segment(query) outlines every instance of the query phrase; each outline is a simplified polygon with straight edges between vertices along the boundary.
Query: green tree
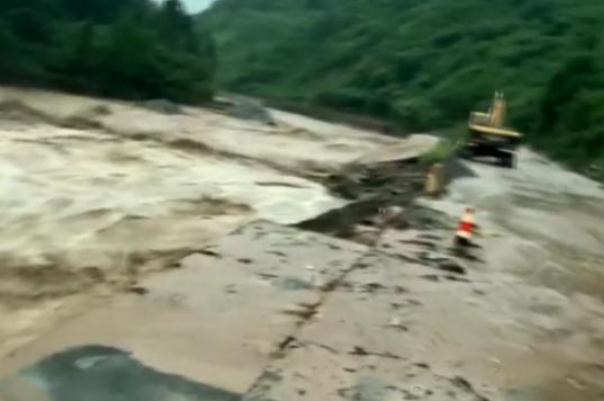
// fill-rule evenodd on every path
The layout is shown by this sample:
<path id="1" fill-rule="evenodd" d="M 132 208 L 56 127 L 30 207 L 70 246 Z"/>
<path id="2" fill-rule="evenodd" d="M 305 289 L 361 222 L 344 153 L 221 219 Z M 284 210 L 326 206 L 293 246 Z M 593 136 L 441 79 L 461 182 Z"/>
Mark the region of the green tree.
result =
<path id="1" fill-rule="evenodd" d="M 179 0 L 168 0 L 160 5 L 148 0 L 3 0 L 0 4 L 0 82 L 16 84 L 41 85 L 81 92 L 136 99 L 161 97 L 179 101 L 196 102 L 208 100 L 212 95 L 216 58 L 212 38 L 207 34 L 195 31 L 192 17 L 186 14 Z"/>
<path id="2" fill-rule="evenodd" d="M 578 94 L 594 85 L 596 71 L 594 58 L 590 55 L 582 55 L 574 58 L 567 62 L 553 77 L 547 86 L 541 101 L 540 110 L 540 119 L 537 132 L 542 135 L 546 135 L 559 124 L 560 120 L 564 116 L 566 108 L 573 103 Z"/>

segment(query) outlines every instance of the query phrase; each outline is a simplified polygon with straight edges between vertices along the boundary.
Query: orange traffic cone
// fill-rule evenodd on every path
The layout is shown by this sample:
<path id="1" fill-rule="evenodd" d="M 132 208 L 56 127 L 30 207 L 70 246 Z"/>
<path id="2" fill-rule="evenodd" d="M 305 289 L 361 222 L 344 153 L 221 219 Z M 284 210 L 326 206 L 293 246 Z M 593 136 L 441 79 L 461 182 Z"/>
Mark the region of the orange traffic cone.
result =
<path id="1" fill-rule="evenodd" d="M 471 245 L 472 235 L 473 237 L 473 232 L 476 226 L 474 218 L 474 209 L 470 208 L 466 208 L 464 213 L 459 222 L 455 238 L 455 244 L 458 246 L 467 246 Z"/>

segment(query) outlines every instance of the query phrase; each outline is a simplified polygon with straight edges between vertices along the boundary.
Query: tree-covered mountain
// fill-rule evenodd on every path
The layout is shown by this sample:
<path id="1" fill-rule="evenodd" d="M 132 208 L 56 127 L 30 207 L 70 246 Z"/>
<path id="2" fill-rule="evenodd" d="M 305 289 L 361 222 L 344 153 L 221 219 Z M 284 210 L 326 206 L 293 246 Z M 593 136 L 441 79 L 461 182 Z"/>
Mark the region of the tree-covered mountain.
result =
<path id="1" fill-rule="evenodd" d="M 222 0 L 199 18 L 212 31 L 217 42 L 220 64 L 220 81 L 227 89 L 274 99 L 289 100 L 375 116 L 392 121 L 409 130 L 430 130 L 448 126 L 465 120 L 470 109 L 486 106 L 495 90 L 504 90 L 510 102 L 511 124 L 528 133 L 529 140 L 552 155 L 576 167 L 598 164 L 604 168 L 604 53 L 601 40 L 604 23 L 604 2 L 588 0 Z"/>
<path id="2" fill-rule="evenodd" d="M 183 9 L 179 0 L 168 0 L 160 4 L 149 0 L 1 0 L 0 5 L 0 83 L 58 88 L 78 92 L 135 99 L 148 98 L 164 98 L 186 102 L 193 102 L 210 99 L 213 89 L 213 78 L 216 66 L 213 42 L 208 35 L 198 32 L 195 22 Z"/>

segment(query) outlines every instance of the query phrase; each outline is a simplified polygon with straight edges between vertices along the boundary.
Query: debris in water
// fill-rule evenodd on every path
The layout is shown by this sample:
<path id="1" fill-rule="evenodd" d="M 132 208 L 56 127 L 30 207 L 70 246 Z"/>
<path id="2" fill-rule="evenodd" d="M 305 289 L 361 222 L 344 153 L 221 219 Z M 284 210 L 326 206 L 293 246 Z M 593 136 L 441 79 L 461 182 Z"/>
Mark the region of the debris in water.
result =
<path id="1" fill-rule="evenodd" d="M 146 288 L 142 286 L 131 286 L 128 290 L 128 292 L 138 295 L 142 296 L 148 294 L 149 292 L 150 291 Z"/>
<path id="2" fill-rule="evenodd" d="M 354 346 L 353 351 L 349 353 L 352 355 L 362 356 L 366 356 L 369 355 L 367 351 L 363 348 L 358 346 Z"/>
<path id="3" fill-rule="evenodd" d="M 200 254 L 216 258 L 221 258 L 222 256 L 218 253 L 210 249 L 203 249 L 197 252 L 200 253 Z"/>

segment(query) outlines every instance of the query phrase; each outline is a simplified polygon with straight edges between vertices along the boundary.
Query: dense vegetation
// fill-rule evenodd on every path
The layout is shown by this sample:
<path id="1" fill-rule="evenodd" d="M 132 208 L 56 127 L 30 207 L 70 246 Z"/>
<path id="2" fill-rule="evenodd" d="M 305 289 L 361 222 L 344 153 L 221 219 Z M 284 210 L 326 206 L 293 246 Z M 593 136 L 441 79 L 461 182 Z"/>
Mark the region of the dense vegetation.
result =
<path id="1" fill-rule="evenodd" d="M 430 130 L 448 126 L 463 121 L 471 109 L 486 106 L 494 90 L 504 90 L 510 102 L 511 124 L 528 133 L 530 141 L 552 155 L 578 168 L 593 165 L 604 167 L 604 57 L 600 32 L 604 22 L 604 2 L 567 0 L 218 0 L 214 7 L 199 19 L 213 31 L 218 45 L 221 65 L 220 80 L 228 89 L 274 99 L 306 103 L 375 116 L 392 121 L 409 130 Z"/>
<path id="2" fill-rule="evenodd" d="M 209 36 L 198 32 L 192 17 L 186 14 L 179 0 L 168 0 L 160 4 L 147 0 L 0 0 L 0 79 L 1 83 L 59 88 L 79 92 L 136 99 L 149 98 L 164 98 L 186 102 L 197 102 L 211 97 L 215 67 L 214 46 Z"/>

